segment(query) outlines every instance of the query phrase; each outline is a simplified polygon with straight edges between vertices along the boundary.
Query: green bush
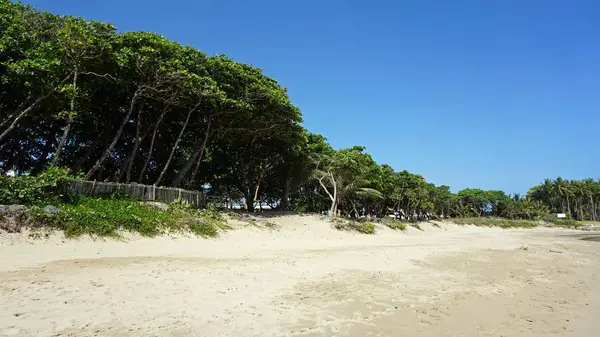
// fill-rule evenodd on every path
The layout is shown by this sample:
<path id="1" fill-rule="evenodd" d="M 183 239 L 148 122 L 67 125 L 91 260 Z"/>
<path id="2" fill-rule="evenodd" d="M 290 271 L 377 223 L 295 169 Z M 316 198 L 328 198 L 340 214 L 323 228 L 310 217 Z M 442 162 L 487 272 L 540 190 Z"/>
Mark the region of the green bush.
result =
<path id="1" fill-rule="evenodd" d="M 400 230 L 405 231 L 407 228 L 407 224 L 401 222 L 394 219 L 393 219 L 389 221 L 385 221 L 384 224 L 388 227 L 395 230 Z"/>
<path id="2" fill-rule="evenodd" d="M 411 227 L 412 225 L 412 227 L 417 229 L 418 230 L 423 231 L 423 230 L 420 226 L 420 224 L 414 223 L 415 224 L 410 224 Z"/>
<path id="3" fill-rule="evenodd" d="M 56 200 L 61 196 L 59 185 L 68 179 L 76 178 L 73 176 L 69 176 L 69 170 L 56 167 L 51 167 L 35 176 L 26 175 L 13 177 L 4 175 L 0 175 L 0 204 L 43 205 L 41 204 L 52 202 Z"/>
<path id="4" fill-rule="evenodd" d="M 563 227 L 573 228 L 581 226 L 582 224 L 575 220 L 569 219 L 558 219 L 556 218 L 551 221 L 554 225 L 558 226 Z"/>
<path id="5" fill-rule="evenodd" d="M 361 222 L 363 223 L 359 223 L 356 227 L 356 230 L 361 233 L 366 234 L 374 234 L 375 232 L 375 226 L 373 223 L 369 222 Z"/>
<path id="6" fill-rule="evenodd" d="M 218 221 L 213 218 L 203 218 L 200 211 L 195 210 L 187 211 L 175 208 L 162 212 L 132 199 L 105 199 L 85 197 L 77 197 L 68 203 L 58 203 L 57 205 L 61 212 L 54 215 L 48 215 L 40 207 L 33 207 L 30 211 L 30 216 L 39 227 L 46 226 L 64 231 L 66 237 L 76 237 L 86 234 L 99 237 L 120 237 L 120 231 L 127 231 L 150 237 L 161 235 L 168 231 L 181 232 L 189 231 L 197 235 L 205 237 L 212 237 L 217 236 Z"/>
<path id="7" fill-rule="evenodd" d="M 535 221 L 527 220 L 514 220 L 498 218 L 492 218 L 482 217 L 480 218 L 475 218 L 453 219 L 451 221 L 456 224 L 463 225 L 471 225 L 489 227 L 514 228 L 532 228 L 537 226 L 537 223 Z"/>
<path id="8" fill-rule="evenodd" d="M 195 219 L 189 226 L 190 231 L 194 233 L 195 235 L 207 238 L 208 237 L 214 237 L 218 236 L 218 229 L 217 225 L 212 222 L 201 219 Z"/>

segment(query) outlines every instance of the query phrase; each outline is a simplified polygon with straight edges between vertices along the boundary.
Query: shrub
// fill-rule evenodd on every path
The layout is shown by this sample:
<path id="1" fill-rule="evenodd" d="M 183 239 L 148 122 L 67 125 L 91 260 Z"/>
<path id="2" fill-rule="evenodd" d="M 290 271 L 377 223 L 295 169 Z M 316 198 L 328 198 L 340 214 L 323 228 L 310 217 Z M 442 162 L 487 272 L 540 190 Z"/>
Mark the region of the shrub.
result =
<path id="1" fill-rule="evenodd" d="M 416 224 L 413 224 L 409 225 L 421 231 L 423 231 L 423 229 L 419 226 L 421 225 L 414 223 Z"/>
<path id="2" fill-rule="evenodd" d="M 24 176 L 13 176 L 0 175 L 0 204 L 42 205 L 42 204 L 57 200 L 60 196 L 60 184 L 70 178 L 76 178 L 73 176 L 69 176 L 68 170 L 56 167 L 50 167 L 36 176 L 22 175 Z"/>
<path id="3" fill-rule="evenodd" d="M 569 219 L 556 219 L 556 218 L 551 221 L 554 225 L 562 227 L 573 228 L 581 226 L 582 224 L 575 220 Z"/>
<path id="4" fill-rule="evenodd" d="M 361 222 L 363 223 L 358 223 L 355 228 L 358 232 L 365 234 L 374 234 L 375 232 L 375 226 L 373 223 L 369 222 Z"/>
<path id="5" fill-rule="evenodd" d="M 491 227 L 512 228 L 532 228 L 537 226 L 537 222 L 530 220 L 514 220 L 498 218 L 491 218 L 484 217 L 480 218 L 475 218 L 453 219 L 451 220 L 453 223 L 461 225 L 470 225 Z"/>
<path id="6" fill-rule="evenodd" d="M 31 207 L 30 215 L 36 227 L 45 226 L 56 229 L 63 230 L 66 237 L 76 237 L 86 234 L 99 237 L 119 237 L 121 230 L 137 233 L 144 236 L 153 237 L 169 231 L 183 232 L 188 231 L 203 237 L 213 237 L 218 235 L 218 228 L 220 224 L 219 216 L 214 214 L 210 217 L 202 217 L 203 211 L 194 210 L 186 211 L 176 208 L 170 208 L 166 211 L 162 212 L 152 207 L 138 202 L 132 199 L 104 199 L 85 197 L 76 197 L 69 203 L 57 203 L 61 212 L 57 214 L 48 214 L 38 207 Z"/>
<path id="7" fill-rule="evenodd" d="M 194 219 L 189 226 L 190 231 L 194 233 L 195 235 L 207 238 L 208 237 L 214 237 L 218 236 L 218 226 L 213 223 L 209 221 L 206 221 L 202 219 Z"/>
<path id="8" fill-rule="evenodd" d="M 390 228 L 396 230 L 400 230 L 405 231 L 407 228 L 407 224 L 401 222 L 394 219 L 393 220 L 387 221 L 384 222 L 385 225 Z"/>

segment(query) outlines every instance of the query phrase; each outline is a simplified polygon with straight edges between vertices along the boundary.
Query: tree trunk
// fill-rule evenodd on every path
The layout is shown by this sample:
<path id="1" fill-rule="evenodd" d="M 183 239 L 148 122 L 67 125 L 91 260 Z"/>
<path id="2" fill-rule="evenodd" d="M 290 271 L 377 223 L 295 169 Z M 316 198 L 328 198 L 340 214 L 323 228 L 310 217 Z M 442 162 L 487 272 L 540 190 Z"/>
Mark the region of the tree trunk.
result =
<path id="1" fill-rule="evenodd" d="M 49 154 L 53 147 L 55 138 L 53 135 L 49 136 L 43 148 L 42 153 L 38 159 L 37 160 L 36 164 L 32 170 L 31 173 L 32 175 L 36 175 L 43 170 L 43 169 L 47 162 L 47 158 Z"/>
<path id="2" fill-rule="evenodd" d="M 109 146 L 105 151 L 102 156 L 98 159 L 94 165 L 88 172 L 85 177 L 86 180 L 90 180 L 95 173 L 103 164 L 110 154 L 113 149 L 120 138 L 124 128 L 127 122 L 130 118 L 138 98 L 142 89 L 138 88 L 134 94 L 130 103 L 130 106 L 126 115 L 122 121 L 120 126 L 117 132 Z"/>
<path id="3" fill-rule="evenodd" d="M 568 194 L 566 197 L 567 203 L 567 209 L 569 217 L 573 216 L 572 215 L 571 213 L 570 202 Z"/>
<path id="4" fill-rule="evenodd" d="M 332 182 L 333 188 L 333 195 L 332 214 L 334 215 L 329 215 L 334 217 L 337 216 L 338 204 L 337 188 L 335 179 L 334 178 L 333 173 L 330 172 L 329 174 Z"/>
<path id="5" fill-rule="evenodd" d="M 192 112 L 196 110 L 197 106 L 193 109 L 189 109 L 186 119 L 183 126 L 182 127 L 168 158 L 159 176 L 154 184 L 158 185 L 167 171 L 178 145 L 184 133 L 189 121 Z"/>
<path id="6" fill-rule="evenodd" d="M 147 134 L 147 132 L 144 133 L 146 134 L 140 137 L 141 127 L 141 113 L 142 109 L 140 108 L 138 112 L 138 122 L 136 126 L 136 139 L 134 143 L 134 147 L 130 156 L 129 157 L 129 162 L 127 166 L 126 181 L 124 182 L 129 183 L 131 179 L 131 173 L 137 152 L 141 143 Z"/>
<path id="7" fill-rule="evenodd" d="M 593 195 L 591 194 L 589 195 L 590 203 L 591 215 L 592 219 L 590 220 L 595 221 L 596 219 L 596 215 L 595 204 L 593 199 Z"/>
<path id="8" fill-rule="evenodd" d="M 88 158 L 92 155 L 105 132 L 104 128 L 102 131 L 98 133 L 98 135 L 94 141 L 92 143 L 84 155 L 80 157 L 80 158 L 72 168 L 71 167 L 70 173 L 74 173 L 78 172 L 85 163 Z"/>
<path id="9" fill-rule="evenodd" d="M 57 164 L 61 153 L 64 146 L 67 140 L 73 120 L 74 116 L 75 104 L 77 87 L 78 72 L 76 68 L 73 74 L 73 91 L 70 104 L 70 111 L 68 112 L 68 116 L 67 125 L 66 125 L 62 136 L 57 147 L 54 157 L 52 158 L 51 165 L 53 166 Z"/>
<path id="10" fill-rule="evenodd" d="M 8 116 L 5 120 L 0 123 L 0 127 L 4 127 L 20 110 L 21 112 L 33 97 L 31 93 L 32 92 L 30 92 L 23 102 L 19 105 L 15 111 Z"/>
<path id="11" fill-rule="evenodd" d="M 253 200 L 255 201 L 259 201 L 259 197 L 258 199 L 259 194 L 260 184 L 260 179 L 255 189 L 254 196 Z"/>
<path id="12" fill-rule="evenodd" d="M 337 189 L 333 175 L 331 172 L 327 172 L 327 175 L 320 178 L 318 181 L 321 186 L 326 193 L 329 197 L 331 201 L 331 204 L 329 212 L 329 216 L 333 218 L 334 217 L 336 216 L 337 208 Z M 333 189 L 333 194 L 328 190 L 326 186 L 323 182 L 323 180 L 325 177 L 329 178 L 332 183 Z"/>
<path id="13" fill-rule="evenodd" d="M 209 121 L 207 125 L 207 131 L 206 131 L 204 139 L 200 149 L 200 152 L 197 157 L 198 157 L 196 163 L 195 167 L 190 179 L 190 184 L 191 182 L 192 184 L 196 177 L 203 158 L 203 155 L 205 152 L 207 141 L 209 137 L 212 132 L 210 129 L 211 124 L 211 120 L 209 118 Z"/>
<path id="14" fill-rule="evenodd" d="M 166 105 L 161 114 L 155 126 L 151 140 L 149 151 L 147 155 L 143 165 L 138 176 L 137 182 L 140 183 L 143 181 L 143 176 L 151 158 L 153 152 L 155 141 L 156 136 L 159 129 L 159 127 L 171 104 L 167 104 L 169 105 Z"/>
<path id="15" fill-rule="evenodd" d="M 284 186 L 283 195 L 281 201 L 280 207 L 283 211 L 287 211 L 290 209 L 289 200 L 289 196 L 291 188 L 291 185 L 290 178 L 288 178 L 285 183 Z"/>
<path id="16" fill-rule="evenodd" d="M 0 144 L 8 134 L 15 129 L 18 124 L 19 120 L 26 116 L 30 112 L 34 110 L 41 102 L 56 92 L 59 86 L 63 84 L 70 78 L 72 74 L 70 74 L 60 82 L 57 86 L 53 88 L 44 95 L 40 97 L 36 100 L 28 107 L 19 113 L 17 116 L 5 131 L 0 134 Z"/>
<path id="17" fill-rule="evenodd" d="M 146 137 L 149 132 L 149 127 L 145 130 L 143 135 L 140 135 L 141 131 L 141 118 L 142 106 L 140 106 L 137 116 L 136 125 L 136 133 L 134 143 L 131 150 L 128 155 L 126 159 L 119 169 L 118 176 L 116 180 L 118 183 L 122 179 L 124 174 L 126 173 L 126 179 L 125 183 L 130 183 L 131 173 L 137 152 L 141 143 Z"/>
<path id="18" fill-rule="evenodd" d="M 254 211 L 254 201 L 253 197 L 252 188 L 245 188 L 244 191 L 244 199 L 245 197 L 247 211 L 250 213 L 253 213 Z"/>
<path id="19" fill-rule="evenodd" d="M 172 184 L 173 187 L 178 187 L 181 183 L 190 169 L 194 162 L 196 160 L 196 165 L 189 182 L 193 182 L 196 176 L 200 166 L 206 146 L 209 137 L 212 132 L 211 127 L 211 119 L 208 120 L 207 128 L 204 139 L 200 146 L 181 169 L 177 174 Z"/>

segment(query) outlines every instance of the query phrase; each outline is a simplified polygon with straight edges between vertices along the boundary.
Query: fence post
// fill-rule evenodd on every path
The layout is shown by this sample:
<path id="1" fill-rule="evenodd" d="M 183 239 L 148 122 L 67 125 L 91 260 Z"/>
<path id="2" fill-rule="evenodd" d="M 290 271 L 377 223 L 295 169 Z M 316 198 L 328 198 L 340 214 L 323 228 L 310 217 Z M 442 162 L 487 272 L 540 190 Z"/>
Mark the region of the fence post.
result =
<path id="1" fill-rule="evenodd" d="M 182 190 L 180 187 L 178 190 L 178 200 L 181 200 L 181 194 Z"/>
<path id="2" fill-rule="evenodd" d="M 199 208 L 200 208 L 199 199 L 199 193 L 197 190 L 196 195 L 196 207 Z"/>
<path id="3" fill-rule="evenodd" d="M 95 196 L 94 195 L 94 191 L 96 182 L 96 178 L 92 183 L 91 193 L 90 191 L 91 197 Z"/>
<path id="4" fill-rule="evenodd" d="M 154 201 L 156 197 L 156 186 L 154 183 L 152 186 L 152 200 Z"/>

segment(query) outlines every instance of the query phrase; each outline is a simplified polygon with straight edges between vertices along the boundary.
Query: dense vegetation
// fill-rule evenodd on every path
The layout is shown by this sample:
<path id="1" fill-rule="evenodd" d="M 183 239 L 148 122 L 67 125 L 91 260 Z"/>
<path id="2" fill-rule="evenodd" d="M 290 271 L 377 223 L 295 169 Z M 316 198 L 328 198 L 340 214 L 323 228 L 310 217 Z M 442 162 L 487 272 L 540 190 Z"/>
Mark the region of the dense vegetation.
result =
<path id="1" fill-rule="evenodd" d="M 600 180 L 569 181 L 558 178 L 534 187 L 523 197 L 502 192 L 467 188 L 455 194 L 446 186 L 435 186 L 419 175 L 376 163 L 363 147 L 334 150 L 324 137 L 309 132 L 301 126 L 301 112 L 290 101 L 286 89 L 259 69 L 221 55 L 209 56 L 189 46 L 183 46 L 153 33 L 141 32 L 118 33 L 110 24 L 50 14 L 7 0 L 0 0 L 0 173 L 14 172 L 35 176 L 51 167 L 61 167 L 88 180 L 165 185 L 206 191 L 209 195 L 244 201 L 249 212 L 259 202 L 299 212 L 322 211 L 354 217 L 366 214 L 385 215 L 394 212 L 405 219 L 432 217 L 474 217 L 491 216 L 512 219 L 537 219 L 551 212 L 563 212 L 575 219 L 597 219 L 600 208 Z M 16 179 L 3 178 L 1 203 L 32 200 L 15 199 L 14 192 L 34 188 Z"/>

